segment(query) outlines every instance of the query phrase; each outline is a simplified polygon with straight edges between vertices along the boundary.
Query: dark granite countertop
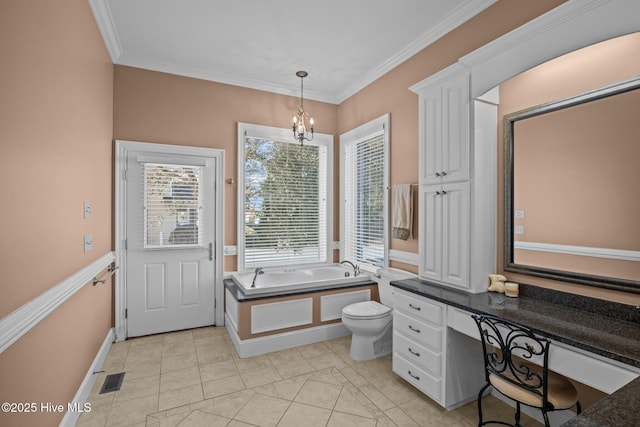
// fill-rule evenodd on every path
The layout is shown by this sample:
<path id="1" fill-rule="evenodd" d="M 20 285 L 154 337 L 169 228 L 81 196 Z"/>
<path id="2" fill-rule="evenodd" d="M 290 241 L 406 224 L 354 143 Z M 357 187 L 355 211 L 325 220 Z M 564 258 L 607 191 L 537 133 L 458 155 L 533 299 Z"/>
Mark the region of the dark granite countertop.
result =
<path id="1" fill-rule="evenodd" d="M 393 286 L 470 312 L 490 314 L 528 326 L 541 335 L 546 336 L 556 341 L 630 365 L 640 369 L 640 325 L 638 308 L 549 290 L 542 291 L 538 288 L 521 285 L 520 289 L 521 295 L 517 298 L 506 297 L 502 294 L 488 292 L 476 294 L 472 294 L 440 286 L 420 279 L 410 279 L 392 282 Z M 637 403 L 640 395 L 640 377 L 591 407 L 582 414 L 563 425 L 588 427 L 603 426 L 637 426 L 640 419 L 640 407 Z"/>
<path id="2" fill-rule="evenodd" d="M 640 409 L 638 404 L 640 395 L 640 378 L 637 378 L 614 393 L 596 403 L 587 409 L 579 416 L 573 418 L 561 426 L 563 427 L 637 427 L 640 423 Z"/>

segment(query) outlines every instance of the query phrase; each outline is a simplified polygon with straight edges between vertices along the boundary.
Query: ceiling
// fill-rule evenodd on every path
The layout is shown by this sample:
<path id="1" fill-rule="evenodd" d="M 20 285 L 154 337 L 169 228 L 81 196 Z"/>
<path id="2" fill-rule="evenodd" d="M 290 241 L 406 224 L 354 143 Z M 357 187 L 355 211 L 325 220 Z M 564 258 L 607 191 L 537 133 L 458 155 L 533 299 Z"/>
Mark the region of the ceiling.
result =
<path id="1" fill-rule="evenodd" d="M 304 81 L 304 98 L 338 104 L 439 38 L 494 3 L 497 0 L 324 0 L 314 2 L 302 0 L 88 0 L 114 63 L 208 80 L 299 97 L 300 80 L 294 73 L 303 69 L 310 74 Z"/>

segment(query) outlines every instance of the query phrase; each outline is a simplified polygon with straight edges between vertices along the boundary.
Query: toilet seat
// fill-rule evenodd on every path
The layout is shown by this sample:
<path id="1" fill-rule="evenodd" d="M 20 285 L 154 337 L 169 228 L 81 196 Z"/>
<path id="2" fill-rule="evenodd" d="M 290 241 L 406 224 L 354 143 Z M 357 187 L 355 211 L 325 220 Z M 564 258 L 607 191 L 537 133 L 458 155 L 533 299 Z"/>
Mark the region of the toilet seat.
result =
<path id="1" fill-rule="evenodd" d="M 377 319 L 392 315 L 392 309 L 375 301 L 366 301 L 364 302 L 355 303 L 348 306 L 343 309 L 343 316 L 353 319 Z"/>

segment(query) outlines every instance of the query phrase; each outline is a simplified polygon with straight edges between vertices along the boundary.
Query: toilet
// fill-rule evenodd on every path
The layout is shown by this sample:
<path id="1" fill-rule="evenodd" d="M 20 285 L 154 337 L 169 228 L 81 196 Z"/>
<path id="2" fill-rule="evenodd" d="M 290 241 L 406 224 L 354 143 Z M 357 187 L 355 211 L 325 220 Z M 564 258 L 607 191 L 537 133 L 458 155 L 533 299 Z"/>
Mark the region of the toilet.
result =
<path id="1" fill-rule="evenodd" d="M 415 275 L 406 271 L 392 268 L 378 270 L 378 287 L 381 303 L 374 301 L 359 302 L 344 307 L 342 311 L 342 323 L 352 334 L 350 357 L 356 361 L 369 360 L 390 354 L 392 350 L 392 339 L 393 293 L 390 282 L 394 280 L 401 280 L 415 277 Z"/>

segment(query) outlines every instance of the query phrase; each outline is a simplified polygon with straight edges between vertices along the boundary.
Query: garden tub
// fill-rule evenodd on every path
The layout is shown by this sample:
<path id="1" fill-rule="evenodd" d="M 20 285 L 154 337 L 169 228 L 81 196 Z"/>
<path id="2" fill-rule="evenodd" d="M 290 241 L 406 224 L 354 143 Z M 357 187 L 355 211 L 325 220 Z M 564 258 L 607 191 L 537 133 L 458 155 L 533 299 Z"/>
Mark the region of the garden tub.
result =
<path id="1" fill-rule="evenodd" d="M 266 269 L 255 278 L 255 286 L 251 286 L 254 280 L 255 272 L 232 274 L 233 281 L 245 295 L 269 295 L 289 293 L 302 290 L 310 290 L 325 289 L 329 287 L 337 287 L 372 280 L 367 274 L 361 273 L 355 276 L 353 267 L 345 265 L 336 264 L 324 266 L 275 270 Z"/>

